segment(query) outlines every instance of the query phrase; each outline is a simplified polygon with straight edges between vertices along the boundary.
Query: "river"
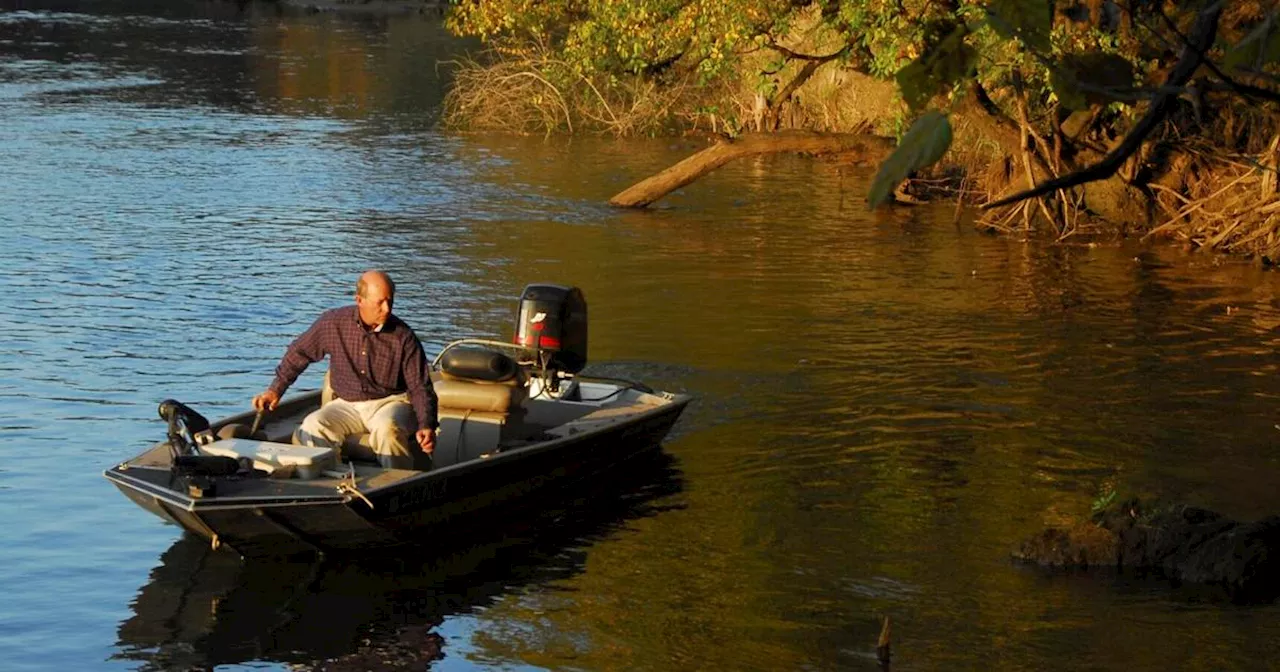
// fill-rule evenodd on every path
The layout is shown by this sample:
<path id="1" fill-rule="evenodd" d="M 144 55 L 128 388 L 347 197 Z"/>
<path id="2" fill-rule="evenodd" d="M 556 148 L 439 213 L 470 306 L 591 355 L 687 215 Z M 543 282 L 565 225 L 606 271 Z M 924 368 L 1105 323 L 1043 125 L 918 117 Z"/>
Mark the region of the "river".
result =
<path id="1" fill-rule="evenodd" d="M 882 616 L 892 619 L 894 670 L 1251 670 L 1280 662 L 1280 606 L 1235 606 L 1210 593 L 1117 573 L 1050 574 L 1013 563 L 1008 554 L 1027 534 L 1081 515 L 1109 488 L 1201 504 L 1245 520 L 1280 512 L 1280 380 L 1277 376 L 1278 277 L 1246 261 L 1141 244 L 1051 245 L 979 234 L 941 204 L 868 213 L 862 204 L 869 173 L 791 156 L 734 163 L 639 213 L 607 208 L 611 194 L 701 148 L 699 141 L 448 135 L 436 126 L 452 58 L 474 45 L 451 39 L 434 16 L 277 11 L 271 6 L 135 0 L 0 0 L 0 512 L 0 667 L 7 670 L 347 669 L 421 667 L 439 637 L 433 669 L 664 670 L 714 669 L 871 670 Z M 349 302 L 357 272 L 386 267 L 400 283 L 396 311 L 417 328 L 429 352 L 464 334 L 509 339 L 516 300 L 525 283 L 548 281 L 581 286 L 591 306 L 591 370 L 697 396 L 664 445 L 664 463 L 612 496 L 543 515 L 534 527 L 495 532 L 492 544 L 451 550 L 441 560 L 388 555 L 339 565 L 248 563 L 187 538 L 122 498 L 100 472 L 163 437 L 156 402 L 173 396 L 216 418 L 248 407 L 288 343 L 321 309 Z M 308 371 L 296 389 L 315 389 L 320 374 Z"/>

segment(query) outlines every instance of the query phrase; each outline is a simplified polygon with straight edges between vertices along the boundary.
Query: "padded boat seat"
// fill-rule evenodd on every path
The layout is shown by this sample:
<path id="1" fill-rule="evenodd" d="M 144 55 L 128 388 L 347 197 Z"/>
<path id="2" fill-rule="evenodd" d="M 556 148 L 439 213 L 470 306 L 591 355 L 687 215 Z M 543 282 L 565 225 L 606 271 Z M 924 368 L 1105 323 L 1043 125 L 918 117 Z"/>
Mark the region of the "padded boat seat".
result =
<path id="1" fill-rule="evenodd" d="M 524 410 L 522 405 L 527 397 L 527 388 L 520 377 L 500 382 L 479 381 L 461 378 L 444 373 L 432 373 L 432 383 L 438 398 L 438 420 L 440 424 L 432 466 L 437 468 L 478 457 L 482 454 L 494 451 L 510 427 L 518 426 Z M 344 457 L 365 461 L 377 461 L 377 456 L 370 442 L 370 434 L 366 432 L 347 437 L 341 448 Z M 330 375 L 326 372 L 321 394 L 322 407 L 336 397 L 330 385 Z"/>
<path id="2" fill-rule="evenodd" d="M 432 466 L 441 467 L 473 459 L 495 451 L 503 439 L 508 437 L 514 428 L 519 427 L 524 414 L 523 402 L 527 399 L 527 390 L 522 377 L 496 382 L 460 378 L 443 372 L 433 375 L 433 385 L 438 398 L 438 417 L 440 425 Z"/>
<path id="3" fill-rule="evenodd" d="M 494 383 L 490 382 L 465 380 L 444 374 L 440 379 L 434 381 L 434 389 L 437 395 L 440 409 L 469 410 L 490 413 L 508 413 L 514 407 L 518 407 L 527 395 L 527 388 L 514 381 Z"/>

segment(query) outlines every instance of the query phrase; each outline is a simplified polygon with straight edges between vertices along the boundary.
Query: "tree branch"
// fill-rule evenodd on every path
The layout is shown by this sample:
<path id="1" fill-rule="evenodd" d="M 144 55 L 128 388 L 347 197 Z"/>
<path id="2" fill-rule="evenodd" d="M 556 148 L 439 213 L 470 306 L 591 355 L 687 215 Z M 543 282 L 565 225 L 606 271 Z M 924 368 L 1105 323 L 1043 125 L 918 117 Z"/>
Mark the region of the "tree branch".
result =
<path id="1" fill-rule="evenodd" d="M 850 46 L 848 45 L 833 53 L 828 55 L 818 56 L 798 53 L 771 41 L 768 46 L 790 59 L 809 61 L 815 61 L 820 63 L 824 63 L 840 57 L 850 51 Z"/>
<path id="2" fill-rule="evenodd" d="M 1110 177 L 1141 147 L 1147 137 L 1168 114 L 1177 100 L 1177 94 L 1166 92 L 1158 95 L 1153 99 L 1147 112 L 1117 147 L 1099 162 L 1090 167 L 1043 183 L 1032 189 L 1017 193 L 982 206 L 985 210 L 999 207 Z M 1184 47 L 1178 61 L 1170 72 L 1163 87 L 1182 87 L 1205 60 L 1204 55 L 1216 34 L 1224 2 L 1220 0 L 1199 13 L 1193 28 L 1192 35 Z"/>
<path id="3" fill-rule="evenodd" d="M 974 79 L 971 87 L 971 93 L 975 96 L 975 100 L 984 111 L 992 118 L 994 122 L 1014 131 L 1018 130 L 1017 124 L 1004 113 L 990 97 L 985 88 L 977 79 Z"/>
<path id="4" fill-rule="evenodd" d="M 768 129 L 776 130 L 779 112 L 782 106 L 799 87 L 809 80 L 819 67 L 828 61 L 812 60 L 807 62 L 790 82 L 768 104 Z"/>
<path id="5" fill-rule="evenodd" d="M 1209 81 L 1204 81 L 1207 90 L 1229 92 L 1236 93 L 1242 96 L 1249 97 L 1274 102 L 1280 102 L 1280 93 L 1274 92 L 1258 87 L 1233 81 L 1228 79 L 1220 83 Z"/>
<path id="6" fill-rule="evenodd" d="M 1205 58 L 1202 64 L 1217 76 L 1234 92 L 1246 98 L 1254 98 L 1276 102 L 1280 102 L 1280 94 L 1255 86 L 1238 82 L 1223 72 L 1212 60 Z M 1188 38 L 1180 32 L 1175 22 L 1158 6 L 1154 9 L 1169 29 L 1175 34 L 1185 47 L 1190 46 Z"/>
<path id="7" fill-rule="evenodd" d="M 700 177 L 738 158 L 785 152 L 794 152 L 812 155 L 839 154 L 858 158 L 864 161 L 879 161 L 892 152 L 895 143 L 892 139 L 866 134 L 833 134 L 804 131 L 787 131 L 774 134 L 754 133 L 741 136 L 735 140 L 723 140 L 628 188 L 612 197 L 609 202 L 613 206 L 632 208 L 644 207 L 671 192 L 695 181 Z"/>

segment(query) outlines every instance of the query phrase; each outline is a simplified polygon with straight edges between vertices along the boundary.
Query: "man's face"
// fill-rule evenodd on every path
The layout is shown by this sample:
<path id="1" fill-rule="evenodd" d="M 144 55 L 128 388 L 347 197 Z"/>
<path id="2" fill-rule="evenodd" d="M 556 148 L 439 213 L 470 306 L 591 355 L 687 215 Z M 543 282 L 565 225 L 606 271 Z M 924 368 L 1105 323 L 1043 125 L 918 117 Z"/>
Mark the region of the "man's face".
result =
<path id="1" fill-rule="evenodd" d="M 356 299 L 360 320 L 369 327 L 376 328 L 384 324 L 392 312 L 394 297 L 386 283 L 374 280 L 367 284 L 364 296 L 357 295 Z"/>

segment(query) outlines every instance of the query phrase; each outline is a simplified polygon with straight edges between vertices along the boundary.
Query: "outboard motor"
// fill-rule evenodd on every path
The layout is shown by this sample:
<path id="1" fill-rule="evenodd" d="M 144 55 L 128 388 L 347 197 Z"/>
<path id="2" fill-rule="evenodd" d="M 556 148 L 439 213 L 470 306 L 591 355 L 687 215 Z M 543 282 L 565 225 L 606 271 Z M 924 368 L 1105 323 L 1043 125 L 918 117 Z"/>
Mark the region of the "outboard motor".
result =
<path id="1" fill-rule="evenodd" d="M 573 374 L 581 371 L 587 362 L 587 306 L 583 292 L 579 288 L 548 284 L 530 284 L 524 289 L 519 306 L 514 341 L 519 345 L 532 350 L 554 390 L 556 372 Z"/>

